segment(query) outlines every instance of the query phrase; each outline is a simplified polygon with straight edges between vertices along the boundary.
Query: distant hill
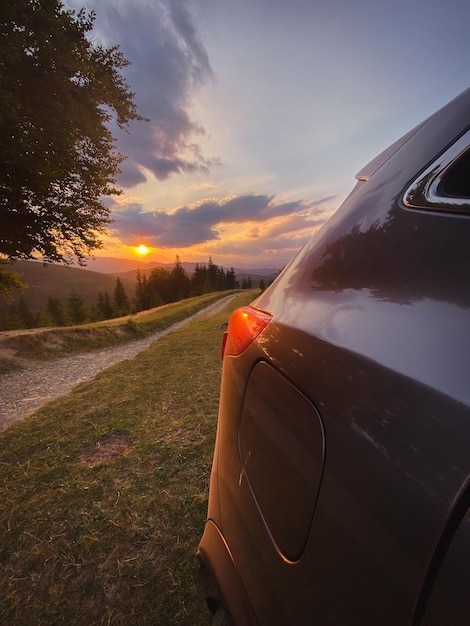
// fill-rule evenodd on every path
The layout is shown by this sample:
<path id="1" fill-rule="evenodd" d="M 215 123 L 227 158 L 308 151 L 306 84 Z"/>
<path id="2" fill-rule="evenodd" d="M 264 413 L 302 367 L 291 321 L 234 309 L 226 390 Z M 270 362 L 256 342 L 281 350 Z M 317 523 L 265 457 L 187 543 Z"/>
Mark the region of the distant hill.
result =
<path id="1" fill-rule="evenodd" d="M 109 257 L 98 257 L 88 261 L 85 269 L 92 271 L 105 273 L 120 274 L 127 272 L 134 271 L 134 275 L 139 270 L 146 273 L 157 267 L 163 267 L 170 270 L 174 267 L 174 263 L 165 264 L 157 262 L 147 262 L 136 259 L 135 260 Z M 234 267 L 235 274 L 245 276 L 256 276 L 263 277 L 276 276 L 279 272 L 281 268 L 240 268 Z M 183 262 L 181 264 L 190 276 L 193 272 L 197 262 Z M 199 265 L 207 265 L 208 261 L 201 261 Z M 231 268 L 228 266 L 222 266 L 226 270 Z"/>
<path id="2" fill-rule="evenodd" d="M 132 292 L 127 292 L 133 294 L 137 270 L 143 275 L 147 275 L 154 269 L 158 267 L 162 267 L 170 271 L 174 268 L 174 263 L 169 263 L 165 264 L 156 262 L 146 262 L 142 261 L 109 257 L 98 257 L 88 262 L 87 269 L 101 272 L 115 276 L 119 276 L 126 288 L 130 281 L 132 284 Z M 238 280 L 241 285 L 245 278 L 251 278 L 253 286 L 257 287 L 261 279 L 267 285 L 274 280 L 282 268 L 241 268 L 233 267 Z M 181 264 L 189 276 L 193 275 L 197 262 L 182 262 Z M 198 264 L 207 266 L 207 262 L 203 261 Z M 224 271 L 232 268 L 224 266 Z"/>
<path id="3" fill-rule="evenodd" d="M 46 307 L 49 295 L 59 300 L 64 304 L 73 291 L 81 296 L 87 305 L 96 304 L 99 294 L 107 292 L 112 299 L 117 279 L 119 277 L 130 299 L 134 298 L 137 270 L 147 275 L 156 267 L 163 267 L 171 271 L 175 264 L 147 263 L 130 261 L 123 259 L 103 259 L 103 262 L 90 262 L 86 269 L 68 266 L 49 264 L 33 261 L 18 261 L 8 267 L 22 276 L 22 281 L 28 285 L 22 293 L 15 297 L 14 301 L 23 295 L 32 313 L 37 313 Z M 278 272 L 271 269 L 241 270 L 235 270 L 240 285 L 244 278 L 251 277 L 253 286 L 257 287 L 262 278 L 267 286 L 277 276 Z M 111 272 L 95 271 L 89 268 L 117 267 L 121 270 Z M 196 263 L 182 263 L 188 275 L 192 274 Z M 9 305 L 0 299 L 0 312 L 7 310 Z"/>
<path id="4" fill-rule="evenodd" d="M 158 262 L 147 262 L 137 259 L 134 260 L 110 257 L 96 257 L 98 258 L 88 260 L 84 269 L 102 273 L 110 273 L 117 274 L 132 271 L 137 272 L 138 269 L 142 271 L 149 271 L 157 267 L 162 267 L 166 265 Z"/>
<path id="5" fill-rule="evenodd" d="M 116 276 L 62 265 L 46 264 L 30 261 L 18 261 L 8 268 L 21 275 L 22 282 L 26 284 L 27 288 L 17 296 L 15 300 L 23 296 L 32 312 L 37 313 L 46 306 L 49 295 L 64 303 L 72 292 L 79 294 L 88 306 L 97 302 L 99 293 L 107 292 L 112 296 L 116 282 Z M 135 282 L 135 273 L 131 288 L 130 280 L 124 285 L 128 293 L 133 293 Z M 4 310 L 9 306 L 0 299 L 0 310 Z"/>

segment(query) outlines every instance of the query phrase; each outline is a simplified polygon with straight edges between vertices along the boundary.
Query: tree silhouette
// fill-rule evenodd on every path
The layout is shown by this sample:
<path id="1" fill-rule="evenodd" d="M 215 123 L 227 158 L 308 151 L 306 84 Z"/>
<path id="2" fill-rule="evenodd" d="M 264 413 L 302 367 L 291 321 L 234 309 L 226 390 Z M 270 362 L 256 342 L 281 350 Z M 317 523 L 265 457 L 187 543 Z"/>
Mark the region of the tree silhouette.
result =
<path id="1" fill-rule="evenodd" d="M 169 302 L 178 301 L 188 297 L 190 290 L 190 280 L 182 266 L 179 256 L 177 256 L 174 267 L 168 278 L 168 286 Z"/>
<path id="2" fill-rule="evenodd" d="M 46 307 L 46 313 L 48 317 L 51 321 L 53 325 L 59 326 L 63 326 L 65 322 L 63 308 L 59 300 L 49 295 Z"/>
<path id="3" fill-rule="evenodd" d="M 81 324 L 85 322 L 87 318 L 87 312 L 85 307 L 83 298 L 78 294 L 74 290 L 69 296 L 67 300 L 66 307 L 68 321 L 73 325 Z"/>
<path id="4" fill-rule="evenodd" d="M 109 123 L 113 118 L 119 127 L 125 128 L 131 120 L 142 119 L 137 112 L 131 92 L 121 73 L 127 62 L 116 45 L 106 48 L 93 41 L 91 35 L 95 14 L 66 9 L 60 0 L 14 0 L 0 3 L 0 254 L 9 259 L 29 259 L 39 254 L 49 261 L 66 262 L 75 257 L 80 263 L 94 249 L 101 246 L 99 238 L 109 221 L 109 210 L 102 197 L 119 193 L 114 184 L 123 156 L 116 149 Z M 0 283 L 10 284 L 3 270 L 0 276 Z"/>
<path id="5" fill-rule="evenodd" d="M 130 306 L 128 297 L 125 289 L 119 277 L 116 280 L 113 298 L 113 312 L 116 317 L 123 316 L 129 313 Z"/>
<path id="6" fill-rule="evenodd" d="M 96 309 L 97 307 L 97 314 L 99 319 L 104 320 L 112 318 L 113 314 L 113 309 L 109 295 L 107 292 L 103 293 L 100 292 L 98 295 L 98 299 Z"/>

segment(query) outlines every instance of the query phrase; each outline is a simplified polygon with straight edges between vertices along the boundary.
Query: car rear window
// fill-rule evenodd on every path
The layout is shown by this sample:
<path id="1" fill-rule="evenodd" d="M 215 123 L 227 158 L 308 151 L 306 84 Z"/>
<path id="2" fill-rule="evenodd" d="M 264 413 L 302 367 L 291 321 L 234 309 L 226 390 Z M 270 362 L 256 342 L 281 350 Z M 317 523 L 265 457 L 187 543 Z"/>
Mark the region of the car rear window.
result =
<path id="1" fill-rule="evenodd" d="M 441 154 L 413 181 L 404 194 L 403 203 L 408 208 L 464 214 L 470 214 L 470 129 L 463 134 L 456 141 Z"/>
<path id="2" fill-rule="evenodd" d="M 438 193 L 446 197 L 461 198 L 466 198 L 470 199 L 470 151 L 469 151 L 455 163 L 444 176 L 438 187 Z"/>

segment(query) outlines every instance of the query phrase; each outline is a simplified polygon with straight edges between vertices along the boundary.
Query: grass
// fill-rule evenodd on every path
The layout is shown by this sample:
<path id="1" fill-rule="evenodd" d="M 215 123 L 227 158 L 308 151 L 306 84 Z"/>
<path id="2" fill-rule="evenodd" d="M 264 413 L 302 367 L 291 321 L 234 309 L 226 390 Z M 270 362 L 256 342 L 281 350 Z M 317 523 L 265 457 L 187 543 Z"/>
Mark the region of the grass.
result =
<path id="1" fill-rule="evenodd" d="M 21 367 L 26 363 L 34 363 L 72 354 L 81 353 L 123 343 L 167 328 L 174 323 L 186 318 L 225 296 L 229 292 L 215 292 L 163 306 L 131 316 L 85 325 L 61 328 L 39 329 L 33 331 L 19 331 L 0 335 L 0 375 Z"/>
<path id="2" fill-rule="evenodd" d="M 159 625 L 200 626 L 211 622 L 199 586 L 197 566 L 194 554 L 205 523 L 210 468 L 215 437 L 221 366 L 220 358 L 221 324 L 228 320 L 230 311 L 253 300 L 253 292 L 244 292 L 216 316 L 193 323 L 162 338 L 131 361 L 125 361 L 101 373 L 94 380 L 77 387 L 71 394 L 54 402 L 0 434 L 0 534 L 0 624 L 9 626 L 36 625 Z"/>

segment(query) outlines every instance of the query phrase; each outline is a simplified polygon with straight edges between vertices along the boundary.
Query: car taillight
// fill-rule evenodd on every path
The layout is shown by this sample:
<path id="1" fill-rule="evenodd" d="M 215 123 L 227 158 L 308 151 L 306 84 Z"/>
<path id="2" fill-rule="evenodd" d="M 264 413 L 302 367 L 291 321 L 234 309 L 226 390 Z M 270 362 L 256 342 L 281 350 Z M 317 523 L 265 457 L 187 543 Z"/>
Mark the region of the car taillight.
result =
<path id="1" fill-rule="evenodd" d="M 237 356 L 243 353 L 248 347 L 264 329 L 268 324 L 272 318 L 270 314 L 256 309 L 247 305 L 234 311 L 230 318 L 228 328 L 224 336 L 222 347 L 222 359 L 226 356 Z"/>

